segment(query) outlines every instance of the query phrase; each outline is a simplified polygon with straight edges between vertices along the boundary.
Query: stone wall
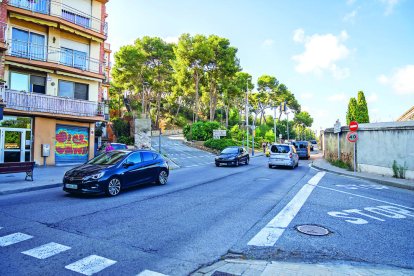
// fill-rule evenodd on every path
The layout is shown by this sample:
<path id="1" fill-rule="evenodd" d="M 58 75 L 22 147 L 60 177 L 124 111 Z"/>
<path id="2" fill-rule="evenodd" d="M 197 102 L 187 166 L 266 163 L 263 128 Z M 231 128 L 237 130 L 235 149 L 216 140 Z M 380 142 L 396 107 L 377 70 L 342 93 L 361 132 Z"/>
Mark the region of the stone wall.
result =
<path id="1" fill-rule="evenodd" d="M 135 124 L 134 133 L 134 144 L 136 148 L 141 149 L 146 149 L 144 148 L 150 149 L 151 147 L 151 120 L 149 119 L 135 119 L 134 124 Z"/>
<path id="2" fill-rule="evenodd" d="M 381 174 L 382 175 L 393 176 L 392 166 L 395 160 L 397 164 L 406 168 L 406 179 L 414 179 L 414 121 L 408 121 L 406 122 L 374 123 L 370 124 L 360 124 L 357 132 L 359 137 L 356 147 L 357 167 L 358 171 Z M 333 134 L 333 128 L 324 130 L 323 141 L 324 147 L 324 155 L 326 159 L 337 159 L 337 134 Z M 346 135 L 349 131 L 348 127 L 342 127 L 340 138 L 341 160 L 351 165 L 353 164 L 353 145 L 346 140 Z"/>

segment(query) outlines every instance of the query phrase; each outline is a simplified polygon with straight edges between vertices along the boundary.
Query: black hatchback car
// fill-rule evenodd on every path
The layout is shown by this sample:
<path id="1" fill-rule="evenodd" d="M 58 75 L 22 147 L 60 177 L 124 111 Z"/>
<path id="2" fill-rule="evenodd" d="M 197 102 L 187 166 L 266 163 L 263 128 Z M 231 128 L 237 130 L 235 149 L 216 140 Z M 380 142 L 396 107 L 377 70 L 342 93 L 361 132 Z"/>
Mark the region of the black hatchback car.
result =
<path id="1" fill-rule="evenodd" d="M 138 150 L 134 151 L 126 150 L 114 150 L 100 155 L 94 158 L 82 165 L 74 168 L 66 172 L 63 179 L 63 190 L 70 193 L 88 193 L 95 194 L 104 193 L 110 196 L 115 196 L 119 194 L 123 188 L 125 188 L 141 184 L 153 182 L 162 185 L 166 184 L 169 176 L 169 168 L 167 163 L 158 153 L 148 150 Z"/>
<path id="2" fill-rule="evenodd" d="M 220 155 L 215 158 L 215 164 L 218 168 L 221 165 L 230 165 L 239 166 L 239 164 L 243 163 L 247 165 L 249 162 L 249 155 L 247 151 L 243 148 L 241 147 L 234 146 L 232 147 L 228 147 L 223 150 L 220 154 Z"/>

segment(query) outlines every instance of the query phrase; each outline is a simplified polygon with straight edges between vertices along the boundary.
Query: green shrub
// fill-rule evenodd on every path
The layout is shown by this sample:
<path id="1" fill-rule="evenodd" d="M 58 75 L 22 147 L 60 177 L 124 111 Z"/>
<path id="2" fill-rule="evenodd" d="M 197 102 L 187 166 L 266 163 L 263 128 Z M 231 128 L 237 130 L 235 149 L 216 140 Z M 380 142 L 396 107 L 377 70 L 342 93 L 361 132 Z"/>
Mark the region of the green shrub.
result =
<path id="1" fill-rule="evenodd" d="M 351 170 L 351 166 L 347 163 L 341 160 L 330 160 L 330 163 L 334 166 L 345 169 L 350 170 Z"/>
<path id="2" fill-rule="evenodd" d="M 118 143 L 122 143 L 128 145 L 134 145 L 134 139 L 133 137 L 125 136 L 122 136 L 118 137 L 117 141 Z"/>
<path id="3" fill-rule="evenodd" d="M 213 136 L 213 130 L 218 129 L 220 129 L 220 125 L 218 122 L 212 121 L 214 122 L 196 122 L 191 125 L 186 125 L 183 130 L 184 135 L 187 140 L 205 141 L 212 138 Z"/>
<path id="4" fill-rule="evenodd" d="M 129 134 L 129 126 L 128 122 L 123 120 L 124 119 L 118 118 L 114 120 L 113 119 L 113 124 L 115 135 L 118 137 L 124 136 L 128 136 Z"/>
<path id="5" fill-rule="evenodd" d="M 406 162 L 404 162 L 404 166 L 400 165 L 399 166 L 395 159 L 392 166 L 393 172 L 393 177 L 398 178 L 405 179 L 406 170 L 407 170 Z"/>
<path id="6" fill-rule="evenodd" d="M 208 147 L 209 148 L 221 151 L 225 148 L 231 146 L 237 146 L 238 144 L 237 142 L 231 139 L 210 139 L 204 142 L 204 146 Z"/>

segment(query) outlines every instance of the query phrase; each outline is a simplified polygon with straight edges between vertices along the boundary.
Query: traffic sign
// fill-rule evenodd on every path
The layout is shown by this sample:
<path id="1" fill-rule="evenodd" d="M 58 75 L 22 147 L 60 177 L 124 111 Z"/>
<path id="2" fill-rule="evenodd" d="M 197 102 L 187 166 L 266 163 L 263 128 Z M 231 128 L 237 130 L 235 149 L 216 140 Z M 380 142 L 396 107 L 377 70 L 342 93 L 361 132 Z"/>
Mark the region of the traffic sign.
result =
<path id="1" fill-rule="evenodd" d="M 355 143 L 358 139 L 358 134 L 355 132 L 349 132 L 347 135 L 347 140 L 352 143 Z"/>
<path id="2" fill-rule="evenodd" d="M 358 130 L 358 123 L 355 121 L 351 121 L 349 125 L 349 127 L 350 131 L 351 131 L 353 132 Z"/>
<path id="3" fill-rule="evenodd" d="M 334 131 L 335 135 L 336 133 L 340 133 L 341 131 L 341 124 L 339 120 L 339 119 L 335 122 L 334 127 Z"/>

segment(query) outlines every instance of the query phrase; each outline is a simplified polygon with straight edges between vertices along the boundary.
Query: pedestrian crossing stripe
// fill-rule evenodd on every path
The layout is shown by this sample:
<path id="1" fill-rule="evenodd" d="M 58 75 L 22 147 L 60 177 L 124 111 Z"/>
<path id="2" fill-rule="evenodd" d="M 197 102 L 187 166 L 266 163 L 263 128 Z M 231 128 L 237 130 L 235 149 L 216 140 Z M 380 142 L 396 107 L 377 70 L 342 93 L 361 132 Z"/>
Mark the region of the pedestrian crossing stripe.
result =
<path id="1" fill-rule="evenodd" d="M 66 269 L 83 274 L 84 275 L 92 275 L 116 263 L 116 261 L 99 256 L 95 255 L 91 255 L 89 256 L 84 258 L 80 260 L 66 266 L 65 267 Z"/>
<path id="2" fill-rule="evenodd" d="M 65 251 L 71 249 L 71 247 L 52 242 L 51 243 L 45 244 L 41 246 L 25 251 L 21 252 L 23 254 L 39 259 L 45 259 Z"/>
<path id="3" fill-rule="evenodd" d="M 18 232 L 12 234 L 0 237 L 0 246 L 3 247 L 18 243 L 32 238 L 34 237 L 23 233 Z"/>
<path id="4" fill-rule="evenodd" d="M 168 276 L 165 274 L 159 273 L 154 271 L 146 270 L 145 270 L 140 273 L 136 275 L 138 276 Z"/>

